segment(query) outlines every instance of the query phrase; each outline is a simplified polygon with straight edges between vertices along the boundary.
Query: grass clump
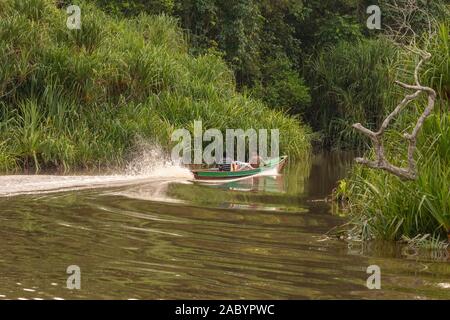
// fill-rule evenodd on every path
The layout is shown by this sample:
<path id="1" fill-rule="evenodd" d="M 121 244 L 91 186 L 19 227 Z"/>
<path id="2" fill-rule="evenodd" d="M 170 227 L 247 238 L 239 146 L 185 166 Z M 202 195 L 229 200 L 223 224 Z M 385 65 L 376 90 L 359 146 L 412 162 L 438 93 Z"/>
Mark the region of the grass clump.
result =
<path id="1" fill-rule="evenodd" d="M 361 149 L 367 141 L 363 136 L 353 130 L 352 125 L 358 122 L 363 122 L 372 128 L 378 126 L 385 113 L 387 107 L 393 104 L 397 95 L 393 84 L 395 74 L 391 71 L 396 69 L 397 48 L 390 42 L 382 38 L 375 39 L 363 39 L 356 42 L 342 42 L 332 47 L 323 49 L 317 56 L 310 61 L 308 78 L 313 99 L 312 105 L 316 107 L 308 109 L 307 116 L 311 121 L 313 128 L 321 131 L 324 146 L 330 146 L 342 148 Z"/>
<path id="2" fill-rule="evenodd" d="M 57 168 L 65 171 L 78 169 L 122 165 L 137 136 L 158 142 L 170 149 L 170 133 L 177 128 L 191 128 L 194 120 L 203 120 L 204 129 L 214 127 L 223 130 L 227 128 L 279 128 L 281 135 L 281 150 L 296 157 L 309 151 L 309 130 L 297 119 L 288 116 L 283 112 L 270 110 L 263 103 L 236 92 L 233 74 L 220 57 L 210 53 L 196 57 L 188 55 L 188 44 L 175 19 L 164 15 L 154 16 L 142 15 L 130 19 L 111 17 L 93 5 L 83 1 L 75 1 L 82 11 L 82 30 L 69 30 L 66 26 L 67 15 L 64 9 L 58 9 L 53 0 L 7 0 L 1 2 L 0 21 L 0 171 L 17 171 L 23 169 Z"/>

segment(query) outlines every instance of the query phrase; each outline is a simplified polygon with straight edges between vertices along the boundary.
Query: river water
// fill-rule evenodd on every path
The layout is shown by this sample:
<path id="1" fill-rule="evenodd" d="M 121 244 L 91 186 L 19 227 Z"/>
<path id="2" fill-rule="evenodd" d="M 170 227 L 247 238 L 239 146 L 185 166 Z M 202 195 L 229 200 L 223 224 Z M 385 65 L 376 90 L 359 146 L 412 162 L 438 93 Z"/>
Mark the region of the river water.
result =
<path id="1" fill-rule="evenodd" d="M 86 177 L 18 176 L 0 178 L 0 299 L 257 299 L 350 298 L 377 299 L 381 298 L 450 299 L 450 265 L 446 252 L 414 252 L 390 243 L 358 243 L 324 237 L 327 231 L 346 222 L 345 217 L 327 200 L 338 179 L 345 177 L 354 157 L 351 153 L 316 154 L 310 161 L 290 163 L 282 175 L 258 177 L 220 185 L 204 185 L 191 182 L 189 173 L 180 169 L 167 170 L 162 174 L 135 176 Z M 369 290 L 366 285 L 367 268 L 372 265 L 379 265 L 381 273 L 381 290 Z M 81 290 L 67 289 L 67 267 L 77 265 L 81 272 Z"/>

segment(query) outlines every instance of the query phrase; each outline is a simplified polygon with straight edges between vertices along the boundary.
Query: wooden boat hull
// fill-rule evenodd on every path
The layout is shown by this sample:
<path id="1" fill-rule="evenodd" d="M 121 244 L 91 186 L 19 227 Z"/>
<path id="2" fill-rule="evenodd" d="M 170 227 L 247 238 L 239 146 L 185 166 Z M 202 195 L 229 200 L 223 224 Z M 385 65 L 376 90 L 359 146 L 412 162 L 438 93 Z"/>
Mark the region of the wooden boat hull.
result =
<path id="1" fill-rule="evenodd" d="M 210 181 L 219 180 L 230 180 L 249 177 L 257 175 L 270 170 L 277 169 L 277 173 L 281 171 L 285 165 L 287 161 L 287 156 L 282 156 L 284 157 L 280 157 L 268 160 L 264 166 L 250 170 L 246 170 L 238 171 L 234 172 L 220 171 L 216 169 L 204 170 L 193 170 L 192 172 L 196 180 L 212 180 Z"/>

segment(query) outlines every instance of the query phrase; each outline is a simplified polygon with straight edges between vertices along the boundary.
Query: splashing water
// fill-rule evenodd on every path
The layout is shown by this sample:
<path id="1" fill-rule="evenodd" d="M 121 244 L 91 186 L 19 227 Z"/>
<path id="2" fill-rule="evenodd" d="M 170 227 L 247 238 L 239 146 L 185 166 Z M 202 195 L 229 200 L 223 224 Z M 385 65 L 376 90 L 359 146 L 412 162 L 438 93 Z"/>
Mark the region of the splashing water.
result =
<path id="1" fill-rule="evenodd" d="M 138 151 L 135 151 L 133 158 L 126 167 L 123 172 L 113 175 L 81 175 L 69 176 L 47 175 L 20 175 L 0 176 L 0 196 L 13 196 L 23 194 L 47 193 L 92 188 L 100 188 L 140 183 L 142 182 L 175 181 L 180 182 L 187 181 L 193 177 L 189 170 L 178 165 L 175 165 L 166 158 L 160 146 L 140 143 Z"/>
<path id="2" fill-rule="evenodd" d="M 125 171 L 126 175 L 133 176 L 143 176 L 155 178 L 179 178 L 192 179 L 192 173 L 186 168 L 184 168 L 170 160 L 160 145 L 144 142 L 140 139 L 137 143 L 138 151 L 134 152 L 133 160 L 129 162 Z"/>

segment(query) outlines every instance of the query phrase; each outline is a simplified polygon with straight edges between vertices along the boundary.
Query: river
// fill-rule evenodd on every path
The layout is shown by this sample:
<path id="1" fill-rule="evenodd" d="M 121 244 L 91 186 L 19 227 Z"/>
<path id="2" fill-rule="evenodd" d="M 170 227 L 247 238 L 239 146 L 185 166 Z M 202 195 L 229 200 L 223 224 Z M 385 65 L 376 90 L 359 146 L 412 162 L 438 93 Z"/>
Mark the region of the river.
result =
<path id="1" fill-rule="evenodd" d="M 289 164 L 282 175 L 258 177 L 222 185 L 205 185 L 191 182 L 186 172 L 171 173 L 130 178 L 126 176 L 90 177 L 15 176 L 0 178 L 0 299 L 320 299 L 341 299 L 345 298 L 370 299 L 450 299 L 450 265 L 445 254 L 429 252 L 412 252 L 392 243 L 359 243 L 325 237 L 327 231 L 346 222 L 346 218 L 328 199 L 339 178 L 345 177 L 352 163 L 353 154 L 341 152 L 315 155 L 311 160 Z M 378 265 L 381 272 L 381 290 L 369 290 L 366 285 L 367 267 Z M 67 267 L 77 265 L 81 272 L 81 290 L 67 289 Z"/>

